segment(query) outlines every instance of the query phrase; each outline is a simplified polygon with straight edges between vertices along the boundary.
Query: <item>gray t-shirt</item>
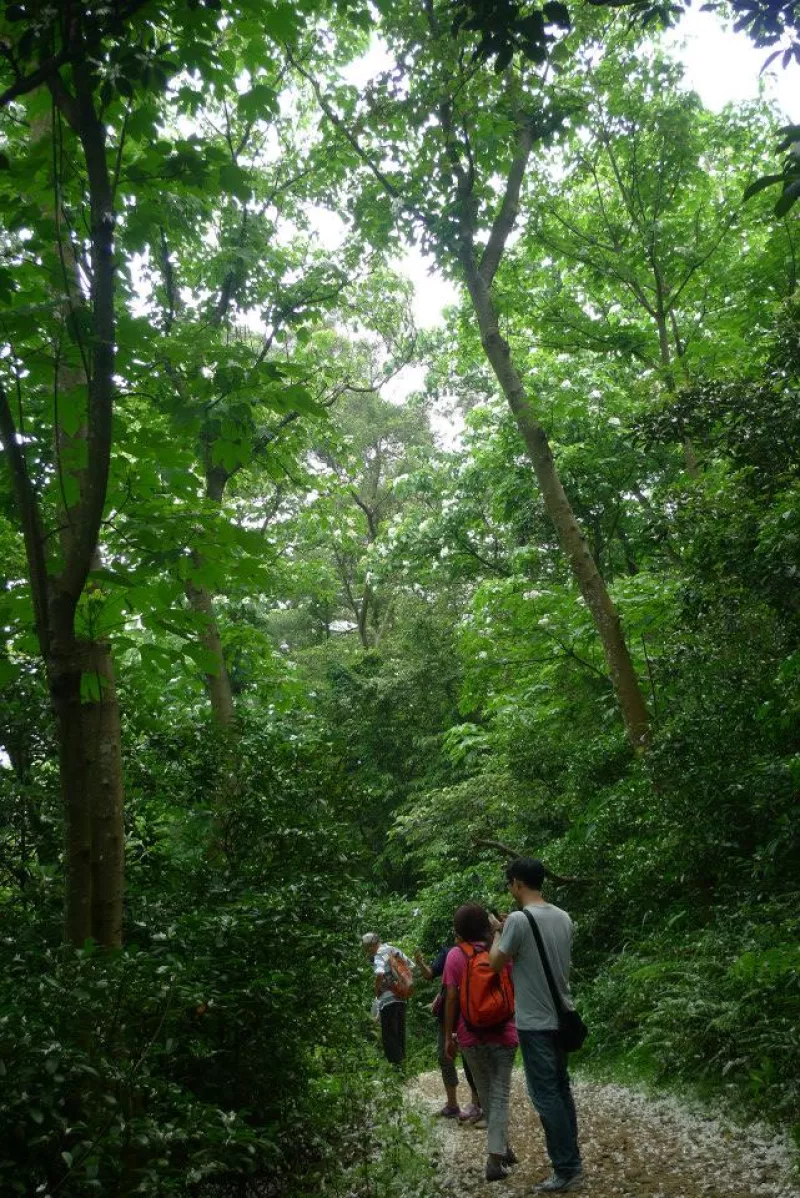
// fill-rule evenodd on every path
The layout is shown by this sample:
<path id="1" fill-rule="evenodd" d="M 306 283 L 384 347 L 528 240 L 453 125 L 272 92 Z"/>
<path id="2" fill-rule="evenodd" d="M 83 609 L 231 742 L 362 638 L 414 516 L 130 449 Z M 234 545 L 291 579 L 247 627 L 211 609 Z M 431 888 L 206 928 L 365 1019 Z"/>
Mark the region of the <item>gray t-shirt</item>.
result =
<path id="1" fill-rule="evenodd" d="M 517 1028 L 523 1030 L 555 1030 L 558 1026 L 557 1015 L 541 962 L 540 954 L 526 917 L 521 910 L 509 915 L 505 922 L 498 948 L 513 958 L 513 977 L 515 992 L 515 1020 Z M 566 912 L 554 905 L 533 903 L 526 908 L 536 920 L 548 957 L 555 984 L 566 1006 L 573 1007 L 568 984 L 573 934 L 572 920 Z"/>

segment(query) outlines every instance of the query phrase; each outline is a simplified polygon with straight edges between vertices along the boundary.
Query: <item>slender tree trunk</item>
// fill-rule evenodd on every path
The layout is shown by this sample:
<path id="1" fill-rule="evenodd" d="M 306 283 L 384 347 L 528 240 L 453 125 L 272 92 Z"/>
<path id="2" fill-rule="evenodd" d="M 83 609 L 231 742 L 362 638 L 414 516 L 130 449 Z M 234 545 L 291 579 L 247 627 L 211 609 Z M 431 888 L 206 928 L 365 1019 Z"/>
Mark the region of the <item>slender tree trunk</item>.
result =
<path id="1" fill-rule="evenodd" d="M 357 620 L 359 636 L 361 641 L 362 647 L 367 651 L 371 646 L 368 628 L 369 602 L 369 587 L 365 586 L 363 597 L 357 611 Z"/>
<path id="2" fill-rule="evenodd" d="M 461 257 L 468 287 L 477 319 L 484 350 L 512 411 L 534 468 L 546 507 L 585 601 L 592 615 L 603 645 L 607 665 L 618 699 L 629 739 L 636 750 L 646 746 L 649 732 L 649 718 L 618 615 L 563 488 L 552 454 L 546 432 L 536 418 L 521 378 L 513 363 L 508 342 L 502 337 L 490 293 L 469 252 Z"/>
<path id="3" fill-rule="evenodd" d="M 213 660 L 214 668 L 205 672 L 205 682 L 214 720 L 220 728 L 229 731 L 235 728 L 235 709 L 232 687 L 213 602 L 213 592 L 204 586 L 187 579 L 184 590 L 191 608 L 202 618 L 201 643 Z M 206 467 L 206 497 L 221 509 L 229 474 L 221 467 Z M 202 559 L 199 554 L 193 554 L 194 565 L 202 567 Z"/>
<path id="4" fill-rule="evenodd" d="M 661 364 L 664 369 L 665 384 L 670 395 L 674 396 L 676 392 L 676 385 L 672 365 L 672 359 L 666 315 L 660 307 L 656 314 L 656 322 L 658 333 Z M 693 479 L 698 479 L 700 475 L 700 469 L 695 451 L 690 439 L 686 437 L 683 442 L 684 462 L 688 475 Z M 662 287 L 660 280 L 660 272 L 656 271 L 657 294 L 660 304 Z"/>
<path id="5" fill-rule="evenodd" d="M 201 643 L 215 663 L 215 668 L 205 672 L 205 682 L 214 719 L 218 726 L 224 729 L 232 729 L 235 724 L 235 712 L 232 688 L 213 604 L 213 598 L 210 591 L 187 580 L 184 588 L 188 600 L 193 610 L 202 618 L 203 626 L 200 635 Z"/>
<path id="6" fill-rule="evenodd" d="M 218 727 L 228 731 L 235 728 L 235 710 L 232 687 L 215 611 L 213 591 L 187 578 L 184 584 L 184 592 L 191 608 L 201 619 L 200 642 L 212 661 L 214 666 L 204 672 L 204 680 L 214 720 Z M 170 332 L 176 319 L 184 312 L 184 306 L 171 260 L 164 228 L 160 232 L 160 250 L 162 270 L 169 309 L 166 324 L 166 332 Z M 205 475 L 206 497 L 221 509 L 225 489 L 230 475 L 223 467 L 210 465 L 209 444 L 201 437 L 205 453 Z M 211 322 L 211 327 L 217 332 L 232 300 L 235 283 L 235 277 L 230 273 L 224 280 Z M 199 569 L 202 565 L 202 556 L 195 552 L 192 556 L 192 563 Z M 181 388 L 180 381 L 176 379 L 176 385 Z"/>

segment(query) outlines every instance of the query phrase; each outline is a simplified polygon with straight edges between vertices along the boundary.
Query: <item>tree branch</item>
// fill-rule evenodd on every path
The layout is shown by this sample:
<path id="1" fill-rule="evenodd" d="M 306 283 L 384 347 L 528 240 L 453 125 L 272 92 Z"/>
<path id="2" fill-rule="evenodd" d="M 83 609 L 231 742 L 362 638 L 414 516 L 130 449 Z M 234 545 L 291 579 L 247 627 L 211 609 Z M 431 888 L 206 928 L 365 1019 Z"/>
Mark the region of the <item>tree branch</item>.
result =
<path id="1" fill-rule="evenodd" d="M 534 141 L 535 123 L 534 118 L 518 114 L 517 148 L 507 177 L 505 191 L 478 268 L 481 277 L 488 288 L 492 283 L 505 249 L 508 238 L 515 224 L 519 210 L 519 195 Z"/>
<path id="2" fill-rule="evenodd" d="M 46 82 L 51 84 L 61 66 L 68 62 L 70 56 L 67 51 L 62 51 L 60 54 L 45 60 L 37 70 L 26 76 L 18 78 L 16 82 L 0 95 L 0 109 L 4 108 L 12 101 L 19 96 L 27 94 Z"/>
<path id="3" fill-rule="evenodd" d="M 287 48 L 287 56 L 291 64 L 306 81 L 311 85 L 319 104 L 329 121 L 341 132 L 345 139 L 387 193 L 393 198 L 401 202 L 406 210 L 414 216 L 427 228 L 431 228 L 434 223 L 431 217 L 406 199 L 399 189 L 375 163 L 356 137 L 325 97 L 318 82 L 297 60 Z"/>
<path id="4" fill-rule="evenodd" d="M 510 859 L 522 857 L 526 855 L 494 839 L 476 838 L 473 842 L 476 847 L 485 847 L 495 849 Z M 557 885 L 578 883 L 579 884 L 585 883 L 588 879 L 583 879 L 573 876 L 562 876 L 555 873 L 545 865 L 544 867 L 545 877 Z"/>

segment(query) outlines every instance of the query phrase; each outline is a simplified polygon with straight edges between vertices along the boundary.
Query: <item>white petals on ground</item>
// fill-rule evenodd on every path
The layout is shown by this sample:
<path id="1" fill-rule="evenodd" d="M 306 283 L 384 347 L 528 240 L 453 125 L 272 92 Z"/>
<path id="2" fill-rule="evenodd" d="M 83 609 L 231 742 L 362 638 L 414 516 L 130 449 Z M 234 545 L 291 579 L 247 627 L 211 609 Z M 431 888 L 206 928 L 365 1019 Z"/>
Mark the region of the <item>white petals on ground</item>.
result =
<path id="1" fill-rule="evenodd" d="M 577 1080 L 574 1085 L 586 1179 L 582 1192 L 588 1198 L 800 1198 L 800 1186 L 792 1174 L 792 1150 L 788 1137 L 762 1125 L 741 1126 L 722 1115 L 669 1096 L 654 1098 L 624 1086 Z M 521 1070 L 516 1069 L 513 1080 L 509 1140 L 520 1161 L 506 1181 L 488 1184 L 483 1177 L 487 1133 L 449 1121 L 435 1120 L 439 1159 L 439 1181 L 442 1194 L 454 1198 L 470 1195 L 503 1198 L 530 1195 L 532 1186 L 550 1174 L 540 1125 L 528 1099 Z M 410 1086 L 411 1101 L 432 1113 L 442 1104 L 442 1080 L 438 1072 L 421 1075 Z"/>

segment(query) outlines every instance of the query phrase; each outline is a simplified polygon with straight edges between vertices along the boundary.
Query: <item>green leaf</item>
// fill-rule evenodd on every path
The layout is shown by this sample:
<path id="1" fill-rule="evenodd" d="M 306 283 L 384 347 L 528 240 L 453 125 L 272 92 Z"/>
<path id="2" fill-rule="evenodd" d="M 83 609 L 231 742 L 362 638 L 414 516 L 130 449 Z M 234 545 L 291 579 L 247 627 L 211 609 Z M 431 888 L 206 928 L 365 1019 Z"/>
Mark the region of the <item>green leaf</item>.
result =
<path id="1" fill-rule="evenodd" d="M 90 671 L 81 673 L 80 688 L 80 697 L 81 703 L 87 704 L 100 702 L 102 698 L 102 686 L 104 681 L 96 671 Z"/>
<path id="2" fill-rule="evenodd" d="M 279 111 L 278 94 L 274 89 L 265 84 L 257 84 L 238 98 L 237 106 L 242 116 L 250 120 L 261 119 L 274 115 Z"/>
<path id="3" fill-rule="evenodd" d="M 280 407 L 292 410 L 311 415 L 319 415 L 324 413 L 325 409 L 316 401 L 308 388 L 300 383 L 294 383 L 283 387 L 280 393 Z"/>
<path id="4" fill-rule="evenodd" d="M 230 162 L 222 165 L 219 170 L 219 181 L 221 189 L 225 192 L 245 202 L 251 198 L 253 189 L 248 176 L 244 170 L 235 163 Z"/>
<path id="5" fill-rule="evenodd" d="M 197 642 L 187 642 L 185 649 L 185 655 L 191 661 L 203 672 L 209 675 L 216 676 L 220 673 L 220 664 L 217 658 L 213 653 Z"/>
<path id="6" fill-rule="evenodd" d="M 279 41 L 293 41 L 297 34 L 300 24 L 297 13 L 293 5 L 286 3 L 279 3 L 274 7 L 261 9 L 261 17 L 265 33 Z"/>

